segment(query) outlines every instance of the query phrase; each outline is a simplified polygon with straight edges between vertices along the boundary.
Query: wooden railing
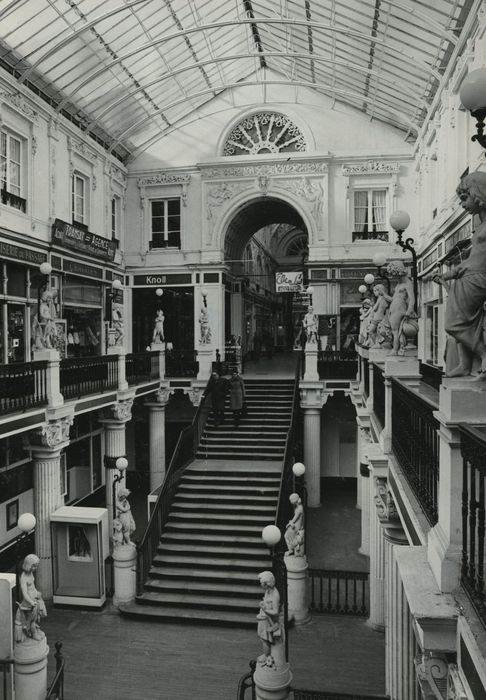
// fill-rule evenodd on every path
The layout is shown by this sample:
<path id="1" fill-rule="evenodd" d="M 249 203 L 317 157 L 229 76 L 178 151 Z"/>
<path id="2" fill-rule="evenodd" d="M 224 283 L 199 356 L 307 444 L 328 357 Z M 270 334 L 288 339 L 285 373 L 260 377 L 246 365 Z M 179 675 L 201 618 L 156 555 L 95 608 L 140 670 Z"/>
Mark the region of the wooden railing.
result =
<path id="1" fill-rule="evenodd" d="M 165 356 L 166 376 L 170 378 L 187 377 L 196 377 L 199 369 L 199 364 L 197 361 L 197 351 L 191 349 L 187 350 L 177 350 L 167 351 Z"/>
<path id="2" fill-rule="evenodd" d="M 118 387 L 118 357 L 113 355 L 78 358 L 71 358 L 60 360 L 60 391 L 65 399 L 76 398 L 94 393 L 101 393 Z"/>
<path id="3" fill-rule="evenodd" d="M 61 651 L 62 647 L 62 642 L 56 642 L 55 645 L 56 651 L 54 655 L 56 660 L 56 673 L 54 678 L 50 685 L 46 695 L 45 700 L 64 700 L 64 678 L 65 660 Z"/>
<path id="4" fill-rule="evenodd" d="M 342 350 L 338 351 L 329 351 L 320 351 L 318 355 L 318 371 L 320 380 L 331 379 L 355 379 L 358 371 L 358 357 L 355 351 Z"/>
<path id="5" fill-rule="evenodd" d="M 317 569 L 309 569 L 308 572 L 311 584 L 311 600 L 309 608 L 310 612 L 325 614 L 341 614 L 359 616 L 367 616 L 368 612 L 369 590 L 369 573 L 363 572 Z"/>
<path id="6" fill-rule="evenodd" d="M 413 392 L 396 380 L 392 380 L 392 444 L 393 450 L 408 482 L 421 505 L 431 525 L 437 524 L 438 514 L 439 451 L 438 422 L 433 415 L 436 405 Z"/>
<path id="7" fill-rule="evenodd" d="M 137 594 L 141 594 L 156 552 L 163 529 L 168 519 L 170 509 L 180 481 L 187 467 L 194 459 L 207 418 L 210 410 L 209 399 L 203 396 L 191 424 L 181 432 L 172 457 L 169 464 L 163 484 L 142 538 L 137 545 Z"/>
<path id="8" fill-rule="evenodd" d="M 461 583 L 483 624 L 486 628 L 486 594 L 485 587 L 486 567 L 485 562 L 486 498 L 486 432 L 472 428 L 461 428 L 461 450 L 463 458 L 462 524 L 462 535 L 463 539 L 462 552 Z"/>
<path id="9" fill-rule="evenodd" d="M 144 352 L 127 354 L 125 358 L 125 364 L 126 380 L 130 386 L 142 383 L 146 383 L 159 379 L 159 355 L 158 351 L 146 351 Z"/>
<path id="10" fill-rule="evenodd" d="M 439 392 L 442 381 L 443 375 L 443 371 L 439 368 L 434 366 L 427 363 L 420 362 L 420 367 L 421 381 L 438 391 Z"/>
<path id="11" fill-rule="evenodd" d="M 383 371 L 379 366 L 373 364 L 373 410 L 376 417 L 382 428 L 385 428 L 385 387 Z"/>
<path id="12" fill-rule="evenodd" d="M 7 414 L 47 405 L 48 401 L 47 394 L 47 362 L 17 363 L 13 363 L 5 365 L 0 365 L 0 415 Z"/>

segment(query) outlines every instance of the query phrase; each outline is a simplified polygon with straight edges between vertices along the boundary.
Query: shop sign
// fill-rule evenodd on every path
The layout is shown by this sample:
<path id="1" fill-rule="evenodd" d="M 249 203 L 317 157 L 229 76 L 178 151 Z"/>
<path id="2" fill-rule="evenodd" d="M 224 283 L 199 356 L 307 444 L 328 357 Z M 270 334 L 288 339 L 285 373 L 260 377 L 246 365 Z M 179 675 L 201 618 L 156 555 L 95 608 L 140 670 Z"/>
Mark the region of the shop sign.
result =
<path id="1" fill-rule="evenodd" d="M 92 266 L 65 259 L 63 262 L 63 271 L 78 275 L 92 277 L 99 279 L 102 279 L 103 275 L 103 270 Z"/>
<path id="2" fill-rule="evenodd" d="M 4 257 L 11 258 L 15 260 L 21 261 L 38 265 L 47 260 L 47 254 L 20 247 L 6 242 L 0 242 L 0 257 Z"/>
<path id="3" fill-rule="evenodd" d="M 133 279 L 133 284 L 136 286 L 149 286 L 174 285 L 186 285 L 191 284 L 192 281 L 191 274 L 161 274 L 153 273 L 155 274 L 135 275 Z"/>
<path id="4" fill-rule="evenodd" d="M 287 292 L 303 292 L 303 271 L 288 271 L 286 272 L 276 272 L 276 293 Z"/>
<path id="5" fill-rule="evenodd" d="M 113 261 L 115 256 L 116 246 L 115 242 L 98 235 L 78 226 L 56 219 L 53 225 L 52 236 L 52 243 L 105 260 Z"/>

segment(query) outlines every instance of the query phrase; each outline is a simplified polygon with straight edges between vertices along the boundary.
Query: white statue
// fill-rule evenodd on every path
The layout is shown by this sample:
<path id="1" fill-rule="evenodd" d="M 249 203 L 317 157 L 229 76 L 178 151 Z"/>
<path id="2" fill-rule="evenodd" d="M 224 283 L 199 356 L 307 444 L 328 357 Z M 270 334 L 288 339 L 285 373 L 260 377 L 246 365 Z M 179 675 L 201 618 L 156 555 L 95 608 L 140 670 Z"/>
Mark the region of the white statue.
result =
<path id="1" fill-rule="evenodd" d="M 407 343 L 407 339 L 414 334 L 414 328 L 416 337 L 418 330 L 418 324 L 414 310 L 415 298 L 413 283 L 408 274 L 407 270 L 402 262 L 391 262 L 387 267 L 387 272 L 390 278 L 394 276 L 399 278 L 394 290 L 393 296 L 386 295 L 386 299 L 390 302 L 388 313 L 389 324 L 393 338 L 393 351 L 394 355 L 403 354 Z"/>
<path id="2" fill-rule="evenodd" d="M 24 642 L 28 637 L 39 642 L 46 636 L 39 626 L 40 619 L 47 615 L 46 607 L 40 592 L 36 589 L 34 575 L 39 565 L 40 561 L 36 554 L 29 554 L 25 558 L 22 564 L 22 571 L 19 582 L 22 595 L 22 600 L 17 609 L 15 620 L 15 641 L 18 643 Z"/>
<path id="3" fill-rule="evenodd" d="M 120 488 L 117 493 L 116 508 L 116 515 L 122 526 L 123 544 L 133 544 L 131 540 L 131 535 L 135 532 L 136 526 L 133 516 L 132 516 L 130 504 L 127 497 L 130 495 L 130 491 L 125 488 Z"/>
<path id="4" fill-rule="evenodd" d="M 257 632 L 258 636 L 262 642 L 263 650 L 263 654 L 256 659 L 261 666 L 275 667 L 275 656 L 273 652 L 275 645 L 283 643 L 285 638 L 285 631 L 281 620 L 280 605 L 280 595 L 275 584 L 275 578 L 272 572 L 268 571 L 263 571 L 258 576 L 260 584 L 264 591 L 264 595 L 260 603 L 260 608 L 257 618 L 258 623 L 257 628 Z"/>
<path id="5" fill-rule="evenodd" d="M 59 328 L 56 322 L 58 318 L 57 307 L 57 295 L 56 291 L 44 290 L 41 295 L 37 311 L 33 321 L 32 333 L 34 341 L 34 345 L 35 349 L 57 349 L 59 333 Z"/>
<path id="6" fill-rule="evenodd" d="M 360 312 L 360 324 L 358 341 L 360 345 L 365 346 L 368 336 L 368 328 L 373 305 L 370 299 L 367 298 L 362 301 Z"/>
<path id="7" fill-rule="evenodd" d="M 115 331 L 114 340 L 114 345 L 119 346 L 123 345 L 124 330 L 123 313 L 123 304 L 116 302 L 112 302 L 112 326 Z M 163 324 L 162 329 L 163 331 Z"/>
<path id="8" fill-rule="evenodd" d="M 383 322 L 388 309 L 389 301 L 390 297 L 387 296 L 385 292 L 385 288 L 383 284 L 378 284 L 373 287 L 373 293 L 375 300 L 371 310 L 367 329 L 368 331 L 368 338 L 366 342 L 366 346 L 371 348 L 380 346 L 377 341 L 377 332 L 379 324 Z"/>
<path id="9" fill-rule="evenodd" d="M 304 317 L 303 322 L 303 328 L 305 332 L 306 336 L 306 344 L 317 344 L 318 324 L 318 317 L 314 312 L 312 306 L 308 306 L 308 311 Z"/>
<path id="10" fill-rule="evenodd" d="M 211 340 L 211 329 L 209 323 L 209 318 L 207 310 L 203 307 L 200 314 L 199 318 L 200 330 L 200 338 L 199 342 L 202 344 L 210 344 Z"/>
<path id="11" fill-rule="evenodd" d="M 294 508 L 294 516 L 287 524 L 284 536 L 288 548 L 286 555 L 304 557 L 304 511 L 301 499 L 297 493 L 292 493 L 289 497 L 290 502 Z"/>
<path id="12" fill-rule="evenodd" d="M 162 309 L 158 309 L 156 315 L 155 323 L 152 340 L 152 343 L 156 344 L 160 344 L 164 342 L 165 338 L 164 337 L 164 322 L 165 318 Z"/>
<path id="13" fill-rule="evenodd" d="M 124 544 L 123 524 L 119 518 L 115 518 L 113 521 L 113 530 L 112 539 L 113 549 L 114 549 Z"/>

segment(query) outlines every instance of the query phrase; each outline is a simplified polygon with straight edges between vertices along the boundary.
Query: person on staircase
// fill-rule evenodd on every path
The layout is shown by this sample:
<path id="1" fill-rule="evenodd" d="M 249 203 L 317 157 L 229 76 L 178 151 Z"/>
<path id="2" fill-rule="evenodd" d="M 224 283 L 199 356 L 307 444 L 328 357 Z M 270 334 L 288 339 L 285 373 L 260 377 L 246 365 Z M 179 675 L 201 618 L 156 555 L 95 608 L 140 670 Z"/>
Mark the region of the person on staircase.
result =
<path id="1" fill-rule="evenodd" d="M 229 388 L 229 381 L 225 378 L 220 376 L 219 372 L 216 370 L 213 371 L 206 390 L 203 396 L 210 395 L 215 425 L 217 427 L 224 422 L 225 406 L 225 401 Z"/>
<path id="2" fill-rule="evenodd" d="M 235 367 L 232 371 L 230 382 L 230 407 L 233 413 L 233 417 L 234 427 L 238 427 L 245 405 L 245 388 L 243 380 Z"/>

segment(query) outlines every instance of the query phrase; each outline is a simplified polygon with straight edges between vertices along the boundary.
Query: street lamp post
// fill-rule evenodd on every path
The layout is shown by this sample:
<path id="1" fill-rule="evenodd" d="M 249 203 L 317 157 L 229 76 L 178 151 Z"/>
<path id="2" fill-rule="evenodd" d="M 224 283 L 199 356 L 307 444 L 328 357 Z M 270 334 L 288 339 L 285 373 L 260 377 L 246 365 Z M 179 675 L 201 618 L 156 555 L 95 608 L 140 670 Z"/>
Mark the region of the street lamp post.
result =
<path id="1" fill-rule="evenodd" d="M 278 590 L 281 598 L 284 616 L 285 648 L 285 659 L 288 663 L 289 657 L 288 634 L 288 593 L 287 568 L 284 559 L 284 554 L 282 550 L 277 550 L 277 546 L 280 542 L 282 537 L 280 529 L 275 525 L 266 525 L 262 531 L 262 539 L 269 548 L 272 561 L 272 568 Z"/>
<path id="2" fill-rule="evenodd" d="M 414 246 L 414 239 L 409 237 L 404 241 L 402 236 L 410 223 L 410 217 L 407 212 L 399 210 L 393 213 L 390 218 L 390 224 L 397 234 L 397 244 L 399 245 L 403 252 L 408 251 L 412 254 L 412 279 L 414 290 L 414 295 L 415 299 L 414 304 L 414 310 L 417 314 L 418 306 L 418 279 L 417 256 Z"/>
<path id="3" fill-rule="evenodd" d="M 112 489 L 112 507 L 113 519 L 116 519 L 116 505 L 117 485 L 124 477 L 128 465 L 128 461 L 125 456 L 113 457 L 105 455 L 104 459 L 105 467 L 113 470 Z M 114 473 L 116 469 L 118 473 Z"/>
<path id="4" fill-rule="evenodd" d="M 486 134 L 484 133 L 486 114 L 486 68 L 483 67 L 472 71 L 468 74 L 463 83 L 460 90 L 460 99 L 463 105 L 471 114 L 476 120 L 476 133 L 471 138 L 472 141 L 476 141 L 484 148 L 486 148 Z"/>
<path id="5" fill-rule="evenodd" d="M 16 537 L 15 544 L 15 563 L 16 585 L 16 597 L 19 602 L 21 599 L 20 584 L 19 586 L 21 564 L 26 554 L 26 544 L 36 525 L 36 519 L 34 515 L 28 512 L 25 512 L 18 517 L 17 526 L 21 531 L 21 534 Z"/>

